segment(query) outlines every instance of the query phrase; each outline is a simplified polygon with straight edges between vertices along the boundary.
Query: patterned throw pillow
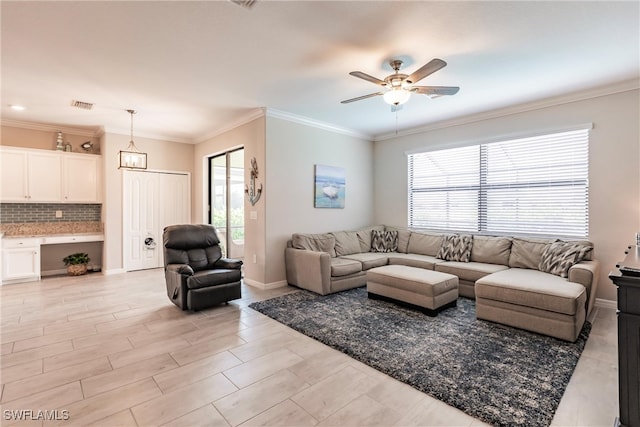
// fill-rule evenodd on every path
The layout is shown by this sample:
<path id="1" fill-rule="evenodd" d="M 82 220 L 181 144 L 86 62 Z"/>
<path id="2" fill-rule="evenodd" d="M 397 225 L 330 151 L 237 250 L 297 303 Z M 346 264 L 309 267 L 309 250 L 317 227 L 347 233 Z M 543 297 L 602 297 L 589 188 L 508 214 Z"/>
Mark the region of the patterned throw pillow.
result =
<path id="1" fill-rule="evenodd" d="M 439 251 L 435 258 L 451 261 L 469 262 L 471 257 L 471 252 L 473 244 L 473 235 L 444 235 Z"/>
<path id="2" fill-rule="evenodd" d="M 557 241 L 548 245 L 543 252 L 539 267 L 540 271 L 545 272 L 567 278 L 569 269 L 575 264 L 585 259 L 586 255 L 594 248 L 589 245 Z"/>
<path id="3" fill-rule="evenodd" d="M 392 252 L 397 251 L 398 245 L 398 231 L 389 231 L 373 230 L 372 233 L 371 248 L 371 252 Z"/>

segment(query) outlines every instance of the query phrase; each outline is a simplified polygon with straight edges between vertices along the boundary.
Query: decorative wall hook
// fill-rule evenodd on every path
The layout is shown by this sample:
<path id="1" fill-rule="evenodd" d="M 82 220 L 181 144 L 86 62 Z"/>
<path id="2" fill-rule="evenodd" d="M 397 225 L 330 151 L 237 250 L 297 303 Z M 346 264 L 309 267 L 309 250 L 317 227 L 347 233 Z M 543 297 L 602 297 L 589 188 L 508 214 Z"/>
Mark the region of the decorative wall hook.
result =
<path id="1" fill-rule="evenodd" d="M 252 206 L 256 204 L 260 198 L 263 188 L 261 183 L 260 187 L 256 189 L 256 180 L 258 176 L 258 169 L 257 162 L 255 157 L 251 159 L 250 186 L 245 185 L 245 192 L 248 196 L 250 202 Z"/>

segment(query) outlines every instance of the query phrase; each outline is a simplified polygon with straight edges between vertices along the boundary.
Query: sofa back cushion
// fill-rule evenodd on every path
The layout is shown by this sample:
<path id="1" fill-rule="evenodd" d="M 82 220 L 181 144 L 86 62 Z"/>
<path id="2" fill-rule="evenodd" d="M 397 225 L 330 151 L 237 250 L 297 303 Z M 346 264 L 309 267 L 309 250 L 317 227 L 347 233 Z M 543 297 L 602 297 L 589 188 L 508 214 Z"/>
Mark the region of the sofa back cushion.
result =
<path id="1" fill-rule="evenodd" d="M 335 248 L 336 256 L 340 256 L 353 254 L 360 253 L 361 249 L 360 242 L 356 231 L 340 231 L 329 233 L 335 237 Z"/>
<path id="2" fill-rule="evenodd" d="M 411 233 L 410 231 L 406 229 L 389 226 L 385 226 L 385 231 L 397 231 L 398 237 L 397 252 L 402 253 L 408 253 L 409 240 Z"/>
<path id="3" fill-rule="evenodd" d="M 329 253 L 331 257 L 336 257 L 335 244 L 335 237 L 329 233 L 317 234 L 299 234 L 297 233 L 292 235 L 292 244 L 294 248 L 319 252 L 325 252 Z"/>
<path id="4" fill-rule="evenodd" d="M 476 262 L 505 265 L 508 265 L 511 251 L 512 239 L 507 237 L 498 237 L 475 235 L 473 237 L 473 244 L 471 254 L 471 261 Z"/>
<path id="5" fill-rule="evenodd" d="M 519 238 L 513 238 L 512 241 L 511 251 L 508 265 L 512 268 L 517 268 L 538 269 L 544 251 L 548 245 L 554 241 L 549 239 Z"/>
<path id="6" fill-rule="evenodd" d="M 381 225 L 379 226 L 373 226 L 364 228 L 356 231 L 357 236 L 360 244 L 360 253 L 366 252 L 370 252 L 372 245 L 372 232 L 375 230 L 382 231 L 386 228 Z"/>
<path id="7" fill-rule="evenodd" d="M 407 253 L 426 255 L 435 257 L 438 253 L 440 249 L 443 238 L 443 234 L 412 231 L 409 240 Z"/>

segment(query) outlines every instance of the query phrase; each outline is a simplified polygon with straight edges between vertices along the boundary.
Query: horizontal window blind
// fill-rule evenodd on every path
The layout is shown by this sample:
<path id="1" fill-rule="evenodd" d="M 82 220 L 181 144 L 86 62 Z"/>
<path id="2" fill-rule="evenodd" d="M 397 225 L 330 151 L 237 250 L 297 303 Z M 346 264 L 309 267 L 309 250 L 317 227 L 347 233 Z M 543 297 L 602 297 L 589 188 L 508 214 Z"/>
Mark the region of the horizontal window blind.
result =
<path id="1" fill-rule="evenodd" d="M 549 235 L 572 237 L 586 237 L 588 233 L 588 129 L 579 130 L 459 148 L 412 154 L 408 155 L 409 187 L 409 227 L 496 234 Z"/>

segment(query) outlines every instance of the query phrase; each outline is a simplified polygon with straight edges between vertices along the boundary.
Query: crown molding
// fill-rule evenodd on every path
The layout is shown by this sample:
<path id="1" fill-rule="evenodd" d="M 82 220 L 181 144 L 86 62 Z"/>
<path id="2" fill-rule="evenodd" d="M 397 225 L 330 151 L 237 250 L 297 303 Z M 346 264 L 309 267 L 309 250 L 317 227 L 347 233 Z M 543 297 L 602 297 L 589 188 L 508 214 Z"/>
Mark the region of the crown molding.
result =
<path id="1" fill-rule="evenodd" d="M 193 144 L 193 140 L 189 139 L 177 138 L 167 135 L 161 134 L 157 134 L 145 132 L 134 131 L 134 139 L 137 138 L 153 139 L 154 140 L 174 142 L 188 144 Z M 132 130 L 118 127 L 107 127 L 104 129 L 104 133 L 119 135 L 130 137 L 131 135 L 130 131 Z"/>
<path id="2" fill-rule="evenodd" d="M 15 120 L 5 119 L 1 119 L 0 125 L 10 127 L 14 127 L 24 129 L 48 132 L 57 132 L 59 131 L 64 133 L 88 137 L 94 137 L 98 138 L 103 135 L 104 131 L 103 127 L 87 128 L 77 128 L 66 126 L 62 126 L 40 123 Z"/>
<path id="3" fill-rule="evenodd" d="M 192 143 L 196 144 L 204 142 L 217 136 L 232 130 L 238 127 L 248 123 L 256 119 L 265 115 L 265 108 L 254 108 L 235 120 L 229 123 L 221 128 L 215 130 L 207 134 L 202 137 L 198 138 L 194 141 Z"/>
<path id="4" fill-rule="evenodd" d="M 516 114 L 595 98 L 640 89 L 640 79 L 633 79 L 613 84 L 598 87 L 534 101 L 498 109 L 442 121 L 401 131 L 374 136 L 373 141 L 382 141 L 431 131 L 445 128 L 463 125 L 472 123 Z"/>
<path id="5" fill-rule="evenodd" d="M 266 108 L 266 117 L 276 118 L 309 126 L 325 130 L 332 132 L 354 137 L 369 140 L 373 139 L 372 135 L 324 122 L 298 115 L 271 108 Z"/>

